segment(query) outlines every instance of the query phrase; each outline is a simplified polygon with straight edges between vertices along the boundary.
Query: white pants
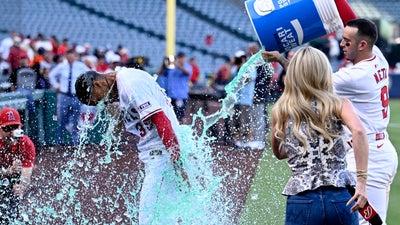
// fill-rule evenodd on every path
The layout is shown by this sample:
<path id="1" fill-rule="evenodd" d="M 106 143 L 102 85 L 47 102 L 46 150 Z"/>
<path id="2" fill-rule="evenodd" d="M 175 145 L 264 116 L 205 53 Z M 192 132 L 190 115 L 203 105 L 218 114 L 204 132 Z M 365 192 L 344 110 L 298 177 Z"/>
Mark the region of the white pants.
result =
<path id="1" fill-rule="evenodd" d="M 169 203 L 174 203 L 177 195 L 177 186 L 174 179 L 171 179 L 171 175 L 175 174 L 169 154 L 166 150 L 161 150 L 161 155 L 150 155 L 150 152 L 143 152 L 139 153 L 139 159 L 144 163 L 145 169 L 145 174 L 140 194 L 139 211 L 139 225 L 160 224 L 176 224 L 177 218 L 170 215 L 172 214 L 165 215 Z"/>
<path id="2" fill-rule="evenodd" d="M 394 147 L 388 138 L 386 133 L 386 139 L 378 141 L 372 140 L 373 136 L 369 141 L 368 173 L 367 186 L 366 190 L 369 203 L 370 203 L 380 216 L 383 222 L 383 225 L 386 225 L 386 220 L 389 198 L 390 186 L 396 174 L 398 162 L 398 157 Z M 355 177 L 356 167 L 355 162 L 354 153 L 351 149 L 347 154 L 346 158 L 348 166 L 348 170 L 353 173 L 354 178 Z M 368 225 L 369 223 L 364 220 L 360 214 L 360 225 Z"/>

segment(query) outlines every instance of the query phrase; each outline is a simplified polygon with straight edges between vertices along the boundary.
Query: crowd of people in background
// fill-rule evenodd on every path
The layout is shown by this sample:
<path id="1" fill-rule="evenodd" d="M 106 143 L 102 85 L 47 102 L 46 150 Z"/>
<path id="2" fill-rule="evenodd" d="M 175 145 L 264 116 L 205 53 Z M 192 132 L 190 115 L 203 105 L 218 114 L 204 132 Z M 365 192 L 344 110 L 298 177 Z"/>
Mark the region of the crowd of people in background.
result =
<path id="1" fill-rule="evenodd" d="M 128 49 L 120 45 L 115 49 L 99 47 L 95 48 L 88 43 L 82 44 L 71 43 L 67 38 L 61 40 L 55 36 L 47 37 L 40 33 L 35 36 L 24 35 L 13 31 L 9 36 L 0 42 L 0 91 L 19 91 L 28 94 L 36 89 L 51 89 L 57 91 L 57 115 L 59 126 L 57 136 L 61 138 L 64 131 L 72 136 L 72 144 L 77 144 L 78 140 L 77 131 L 77 126 L 82 106 L 75 96 L 74 84 L 78 75 L 88 70 L 92 70 L 102 73 L 113 71 L 119 66 L 133 67 L 145 70 L 148 63 L 147 57 L 132 57 Z M 234 78 L 246 60 L 261 49 L 258 43 L 249 43 L 247 47 L 242 50 L 236 51 L 233 56 L 225 58 L 223 63 L 217 67 L 215 71 L 209 74 L 199 67 L 195 57 L 190 56 L 183 52 L 179 52 L 174 56 L 168 56 L 163 58 L 160 68 L 156 71 L 147 71 L 157 73 L 157 81 L 171 99 L 176 114 L 180 122 L 185 123 L 184 118 L 190 113 L 187 106 L 190 99 L 191 90 L 198 89 L 211 89 L 215 98 L 222 98 L 225 94 L 224 87 Z M 235 106 L 235 113 L 232 117 L 225 120 L 223 141 L 229 145 L 259 149 L 265 147 L 265 136 L 268 126 L 267 119 L 266 104 L 277 100 L 284 87 L 283 79 L 285 72 L 278 63 L 272 62 L 274 73 L 271 78 L 265 76 L 265 65 L 259 67 L 249 83 L 240 91 L 238 101 Z M 309 44 L 319 49 L 327 55 L 334 70 L 347 65 L 339 48 L 339 43 L 335 35 L 329 35 L 313 41 Z M 287 53 L 288 59 L 294 54 L 295 49 Z M 62 144 L 63 140 L 58 143 Z"/>

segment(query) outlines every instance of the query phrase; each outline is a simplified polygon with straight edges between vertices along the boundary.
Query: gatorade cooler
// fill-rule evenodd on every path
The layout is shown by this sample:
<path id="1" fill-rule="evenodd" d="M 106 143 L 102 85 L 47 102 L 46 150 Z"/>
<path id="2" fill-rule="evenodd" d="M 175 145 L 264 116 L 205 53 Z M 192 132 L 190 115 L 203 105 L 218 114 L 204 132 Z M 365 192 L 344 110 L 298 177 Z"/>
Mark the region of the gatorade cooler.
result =
<path id="1" fill-rule="evenodd" d="M 334 1 L 335 0 L 247 0 L 245 3 L 246 8 L 254 29 L 262 46 L 268 51 L 274 51 L 285 52 L 321 36 L 343 29 L 343 24 Z"/>

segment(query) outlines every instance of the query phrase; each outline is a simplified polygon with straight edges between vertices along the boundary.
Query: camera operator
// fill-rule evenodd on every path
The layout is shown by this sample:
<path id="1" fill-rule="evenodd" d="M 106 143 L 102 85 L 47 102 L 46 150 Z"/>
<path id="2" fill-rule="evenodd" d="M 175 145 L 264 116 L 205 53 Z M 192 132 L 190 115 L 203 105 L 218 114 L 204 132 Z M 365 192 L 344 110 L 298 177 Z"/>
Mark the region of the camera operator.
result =
<path id="1" fill-rule="evenodd" d="M 6 107 L 0 110 L 0 225 L 13 223 L 18 218 L 19 212 L 18 208 L 20 200 L 23 196 L 30 183 L 33 165 L 36 153 L 34 145 L 30 138 L 23 133 L 20 115 L 16 109 Z"/>

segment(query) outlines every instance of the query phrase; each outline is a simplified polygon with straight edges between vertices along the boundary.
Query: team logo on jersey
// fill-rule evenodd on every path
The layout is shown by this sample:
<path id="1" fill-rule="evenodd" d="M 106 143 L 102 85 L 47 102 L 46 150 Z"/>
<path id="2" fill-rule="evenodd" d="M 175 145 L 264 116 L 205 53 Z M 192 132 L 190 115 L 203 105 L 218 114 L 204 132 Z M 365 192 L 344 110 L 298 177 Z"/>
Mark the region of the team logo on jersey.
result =
<path id="1" fill-rule="evenodd" d="M 138 107 L 140 112 L 141 112 L 146 109 L 150 107 L 151 106 L 150 102 L 146 102 L 142 104 Z"/>

